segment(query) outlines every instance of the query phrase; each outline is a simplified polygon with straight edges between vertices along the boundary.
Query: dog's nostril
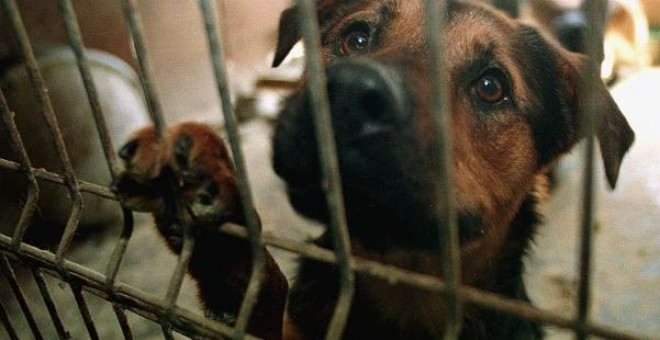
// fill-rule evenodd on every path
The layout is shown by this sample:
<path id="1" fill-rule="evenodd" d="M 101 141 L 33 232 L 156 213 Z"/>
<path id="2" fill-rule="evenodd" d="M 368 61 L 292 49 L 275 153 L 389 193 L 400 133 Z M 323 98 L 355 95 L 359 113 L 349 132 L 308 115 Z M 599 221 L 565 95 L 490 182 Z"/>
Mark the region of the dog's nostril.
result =
<path id="1" fill-rule="evenodd" d="M 133 158 L 138 148 L 139 144 L 140 143 L 136 140 L 132 140 L 124 145 L 119 151 L 119 155 L 123 160 L 128 161 Z"/>
<path id="2" fill-rule="evenodd" d="M 365 117 L 374 120 L 388 119 L 386 118 L 385 113 L 388 108 L 388 101 L 386 95 L 383 94 L 383 92 L 376 89 L 364 89 L 363 93 L 360 94 L 356 101 L 356 106 L 359 111 L 365 115 Z"/>

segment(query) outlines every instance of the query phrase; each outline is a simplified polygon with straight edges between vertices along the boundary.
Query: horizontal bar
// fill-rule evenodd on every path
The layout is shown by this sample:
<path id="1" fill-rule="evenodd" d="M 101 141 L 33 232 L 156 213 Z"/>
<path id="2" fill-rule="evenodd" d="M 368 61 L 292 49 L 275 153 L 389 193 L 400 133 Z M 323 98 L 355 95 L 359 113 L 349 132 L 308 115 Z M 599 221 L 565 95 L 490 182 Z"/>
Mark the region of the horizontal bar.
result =
<path id="1" fill-rule="evenodd" d="M 64 268 L 85 285 L 86 290 L 109 301 L 121 304 L 131 310 L 156 322 L 165 316 L 165 307 L 160 299 L 133 286 L 119 281 L 115 283 L 115 293 L 110 295 L 105 288 L 105 276 L 88 268 L 71 261 L 64 261 Z M 577 321 L 558 314 L 542 310 L 527 303 L 486 292 L 467 286 L 461 286 L 459 294 L 464 301 L 473 305 L 505 313 L 536 322 L 577 331 L 580 327 Z M 393 284 L 402 284 L 427 291 L 442 293 L 446 290 L 444 281 L 436 277 L 417 273 L 377 262 L 355 257 L 352 266 L 355 271 L 388 281 Z M 262 235 L 265 244 L 303 255 L 311 259 L 333 264 L 337 262 L 336 255 L 331 251 L 311 244 L 278 237 L 266 230 Z M 202 334 L 220 334 L 228 337 L 234 333 L 226 326 L 209 320 L 189 310 L 177 306 L 174 315 L 179 317 L 177 329 L 183 328 Z M 610 339 L 642 339 L 644 338 L 597 323 L 587 323 L 584 328 L 588 334 Z M 54 253 L 25 244 L 21 244 L 21 253 L 47 270 L 54 270 Z M 247 239 L 247 231 L 241 226 L 227 224 L 219 228 L 222 232 Z M 11 250 L 11 238 L 0 233 L 0 249 Z M 56 271 L 52 275 L 59 276 Z"/>
<path id="2" fill-rule="evenodd" d="M 21 173 L 25 176 L 27 183 L 27 196 L 23 205 L 22 211 L 13 233 L 13 245 L 14 249 L 18 249 L 30 224 L 32 218 L 37 207 L 40 191 L 31 163 L 19 132 L 14 120 L 15 115 L 10 109 L 3 92 L 0 88 L 0 115 L 2 119 L 3 126 L 9 138 L 9 143 L 15 155 L 19 159 Z"/>
<path id="3" fill-rule="evenodd" d="M 480 290 L 463 284 L 458 291 L 458 296 L 467 303 L 519 317 L 523 319 L 573 330 L 577 330 L 580 326 L 576 320 L 548 311 L 542 310 L 530 304 L 513 299 L 506 298 L 496 294 Z M 445 282 L 440 278 L 403 269 L 393 266 L 353 256 L 352 269 L 356 272 L 369 275 L 386 281 L 392 284 L 400 284 L 432 292 L 445 293 L 447 289 Z M 276 236 L 272 232 L 264 231 L 262 236 L 265 244 L 269 245 L 295 253 L 303 255 L 308 258 L 332 264 L 337 264 L 337 257 L 333 251 L 311 244 L 283 238 Z M 594 323 L 588 323 L 585 329 L 589 334 L 610 339 L 642 339 L 643 337 L 630 334 L 607 326 Z M 247 237 L 245 230 L 240 225 L 226 224 L 219 228 L 222 232 L 239 237 Z"/>
<path id="4" fill-rule="evenodd" d="M 166 316 L 166 307 L 161 299 L 145 292 L 131 285 L 119 281 L 115 282 L 115 291 L 112 295 L 107 291 L 105 286 L 106 278 L 103 274 L 69 260 L 65 260 L 62 265 L 70 280 L 74 280 L 83 285 L 85 290 L 110 302 L 118 303 L 135 312 L 153 321 L 158 322 Z M 210 336 L 217 335 L 229 336 L 233 334 L 231 328 L 206 318 L 197 313 L 177 306 L 174 311 L 176 318 L 172 318 L 172 324 L 180 331 Z M 61 272 L 55 263 L 55 253 L 26 244 L 22 244 L 20 250 L 23 258 L 32 262 L 50 275 L 64 279 Z M 0 233 L 0 250 L 9 250 L 11 246 L 11 238 Z M 250 340 L 254 337 L 246 337 Z"/>
<path id="5" fill-rule="evenodd" d="M 81 180 L 77 180 L 77 184 L 80 188 L 81 192 L 91 193 L 104 198 L 116 200 L 116 197 L 108 187 Z M 30 168 L 34 173 L 36 178 L 48 181 L 49 182 L 59 184 L 65 184 L 65 179 L 62 175 L 48 171 L 42 168 Z M 24 171 L 19 163 L 12 161 L 0 158 L 0 169 L 8 170 L 18 172 Z"/>

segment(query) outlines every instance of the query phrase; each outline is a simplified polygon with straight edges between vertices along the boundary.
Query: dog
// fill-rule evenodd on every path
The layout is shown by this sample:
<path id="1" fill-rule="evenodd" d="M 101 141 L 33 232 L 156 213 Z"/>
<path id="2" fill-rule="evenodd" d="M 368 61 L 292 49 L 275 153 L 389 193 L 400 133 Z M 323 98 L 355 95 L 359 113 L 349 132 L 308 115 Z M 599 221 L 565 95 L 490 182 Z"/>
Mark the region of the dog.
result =
<path id="1" fill-rule="evenodd" d="M 607 11 L 603 26 L 599 28 L 603 33 L 603 59 L 601 65 L 601 77 L 609 82 L 614 82 L 621 75 L 627 75 L 651 64 L 651 57 L 649 49 L 649 22 L 645 10 L 645 6 L 641 0 L 608 0 L 607 5 Z M 584 52 L 584 38 L 587 28 L 586 18 L 580 7 L 583 1 L 565 0 L 530 0 L 523 4 L 521 10 L 521 16 L 524 20 L 537 25 L 543 30 L 556 37 L 568 49 L 578 52 Z"/>
<path id="2" fill-rule="evenodd" d="M 462 283 L 513 299 L 529 301 L 522 278 L 523 260 L 541 217 L 536 208 L 543 196 L 547 170 L 582 138 L 582 100 L 577 91 L 587 77 L 586 56 L 568 51 L 530 27 L 480 3 L 447 2 L 448 22 L 444 37 L 444 64 L 447 70 L 455 193 L 453 197 L 458 216 Z M 425 9 L 421 0 L 322 0 L 317 2 L 322 46 L 348 226 L 353 255 L 441 278 L 440 233 L 441 224 L 435 211 L 440 191 L 437 130 L 432 114 L 433 93 L 425 28 Z M 210 317 L 232 325 L 248 282 L 252 258 L 248 242 L 216 231 L 218 225 L 228 222 L 244 225 L 247 219 L 238 194 L 236 174 L 222 139 L 205 125 L 186 123 L 170 127 L 160 140 L 153 128 L 140 129 L 119 152 L 127 170 L 111 185 L 119 200 L 130 209 L 154 213 L 156 226 L 174 252 L 180 252 L 183 226 L 191 227 L 196 241 L 189 269 Z M 302 258 L 296 280 L 290 285 L 267 250 L 265 278 L 248 330 L 254 335 L 269 339 L 320 338 L 326 333 L 338 294 L 338 271 L 333 265 Z M 442 295 L 400 287 L 384 280 L 357 273 L 356 291 L 343 337 L 348 338 L 406 339 L 442 338 L 446 316 Z M 329 218 L 324 196 L 308 91 L 302 86 L 288 98 L 280 114 L 273 136 L 273 167 L 286 184 L 291 204 L 301 214 L 328 224 Z M 634 133 L 602 82 L 591 85 L 596 94 L 590 99 L 600 114 L 595 126 L 608 182 L 614 189 L 622 159 L 634 140 Z M 461 339 L 534 339 L 543 337 L 540 326 L 530 321 L 473 306 L 465 306 Z M 300 38 L 296 8 L 284 11 L 274 63 L 277 67 Z M 329 231 L 314 240 L 318 246 L 333 249 Z"/>

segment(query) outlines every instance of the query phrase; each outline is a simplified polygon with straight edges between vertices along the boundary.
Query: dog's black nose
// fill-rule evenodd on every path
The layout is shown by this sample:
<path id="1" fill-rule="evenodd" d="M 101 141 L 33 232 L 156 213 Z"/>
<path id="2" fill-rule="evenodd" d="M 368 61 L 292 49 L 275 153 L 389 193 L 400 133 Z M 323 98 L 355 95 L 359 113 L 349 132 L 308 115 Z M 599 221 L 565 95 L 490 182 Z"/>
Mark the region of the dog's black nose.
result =
<path id="1" fill-rule="evenodd" d="M 406 102 L 404 91 L 400 75 L 384 65 L 371 61 L 353 61 L 340 62 L 327 69 L 328 83 L 328 93 L 332 112 L 335 131 L 338 143 L 355 141 L 382 134 L 396 129 L 406 122 L 410 115 L 410 109 Z"/>

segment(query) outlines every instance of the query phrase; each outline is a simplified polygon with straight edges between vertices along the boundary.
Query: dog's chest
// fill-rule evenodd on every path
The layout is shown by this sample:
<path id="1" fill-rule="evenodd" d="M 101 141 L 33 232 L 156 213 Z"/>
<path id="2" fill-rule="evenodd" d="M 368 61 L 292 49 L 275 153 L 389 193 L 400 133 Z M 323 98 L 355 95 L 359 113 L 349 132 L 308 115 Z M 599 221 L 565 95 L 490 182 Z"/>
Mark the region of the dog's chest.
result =
<path id="1" fill-rule="evenodd" d="M 397 329 L 402 335 L 422 333 L 429 334 L 434 338 L 442 338 L 445 310 L 443 300 L 439 294 L 420 291 L 411 287 L 390 283 L 386 281 L 370 279 L 359 286 L 358 290 L 370 304 L 379 317 Z"/>

